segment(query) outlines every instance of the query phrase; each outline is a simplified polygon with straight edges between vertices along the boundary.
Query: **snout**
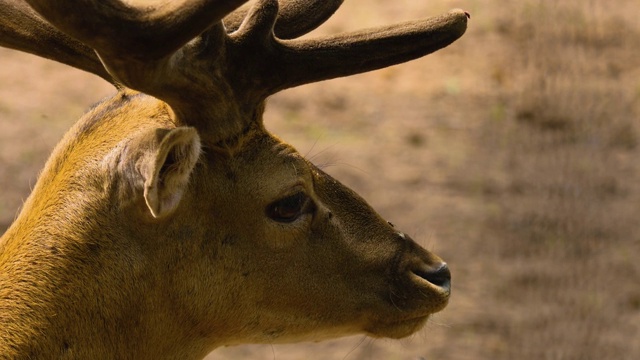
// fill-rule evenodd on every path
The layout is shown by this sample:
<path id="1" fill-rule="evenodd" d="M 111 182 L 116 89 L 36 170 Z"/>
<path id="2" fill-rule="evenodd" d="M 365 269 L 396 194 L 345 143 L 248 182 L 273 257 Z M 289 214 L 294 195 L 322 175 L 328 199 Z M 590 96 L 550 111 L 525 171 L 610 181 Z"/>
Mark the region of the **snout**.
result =
<path id="1" fill-rule="evenodd" d="M 378 310 L 364 329 L 367 334 L 376 337 L 403 338 L 410 335 L 421 329 L 428 320 L 431 315 L 444 309 L 448 304 L 451 292 L 451 272 L 448 265 L 436 255 L 425 249 L 404 233 L 393 230 L 392 238 L 389 244 L 393 244 L 394 248 L 391 263 L 387 262 L 386 271 L 388 276 L 384 284 L 386 288 L 381 294 L 384 305 L 384 310 Z"/>
<path id="2" fill-rule="evenodd" d="M 411 270 L 414 274 L 421 278 L 425 280 L 434 286 L 443 290 L 443 292 L 449 293 L 451 289 L 451 273 L 447 264 L 443 262 L 433 265 L 428 265 L 423 263 L 415 269 Z"/>
<path id="3" fill-rule="evenodd" d="M 447 264 L 434 254 L 424 249 L 409 237 L 398 232 L 398 243 L 400 247 L 396 257 L 396 264 L 394 274 L 391 279 L 391 291 L 387 294 L 392 314 L 369 326 L 366 330 L 371 336 L 380 337 L 400 338 L 408 336 L 422 328 L 431 315 L 444 309 L 448 303 L 451 292 L 451 272 Z"/>
<path id="4" fill-rule="evenodd" d="M 398 255 L 399 259 L 397 271 L 397 289 L 402 296 L 408 308 L 412 308 L 419 312 L 432 313 L 442 310 L 448 302 L 451 291 L 451 272 L 447 264 L 436 255 L 426 250 L 408 236 L 402 233 L 398 233 L 401 249 Z"/>

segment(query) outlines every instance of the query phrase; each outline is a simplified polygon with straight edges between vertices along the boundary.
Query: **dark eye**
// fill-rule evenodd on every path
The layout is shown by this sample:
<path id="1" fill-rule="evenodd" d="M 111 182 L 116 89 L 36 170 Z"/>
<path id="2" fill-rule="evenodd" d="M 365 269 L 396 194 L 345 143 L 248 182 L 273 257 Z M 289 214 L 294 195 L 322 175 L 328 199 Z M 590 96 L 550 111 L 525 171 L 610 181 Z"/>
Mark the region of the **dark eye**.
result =
<path id="1" fill-rule="evenodd" d="M 309 200 L 308 196 L 304 192 L 300 192 L 279 200 L 269 205 L 266 209 L 266 213 L 268 217 L 275 221 L 283 223 L 289 223 L 294 221 L 307 211 Z"/>

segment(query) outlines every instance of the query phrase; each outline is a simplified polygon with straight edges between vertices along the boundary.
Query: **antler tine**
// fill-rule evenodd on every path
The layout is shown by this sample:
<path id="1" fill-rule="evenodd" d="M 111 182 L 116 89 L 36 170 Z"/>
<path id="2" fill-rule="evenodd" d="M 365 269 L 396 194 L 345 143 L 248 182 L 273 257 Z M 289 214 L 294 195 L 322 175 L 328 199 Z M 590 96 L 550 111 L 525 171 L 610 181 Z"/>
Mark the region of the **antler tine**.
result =
<path id="1" fill-rule="evenodd" d="M 447 46 L 464 34 L 469 16 L 467 12 L 460 10 L 454 10 L 446 14 L 428 19 L 406 22 L 390 26 L 310 40 L 296 40 L 282 41 L 272 38 L 263 46 L 262 65 L 255 76 L 262 74 L 264 97 L 290 87 L 374 70 L 401 63 L 421 57 Z"/>
<path id="2" fill-rule="evenodd" d="M 170 56 L 188 42 L 248 0 L 200 0 L 164 1 L 154 6 L 130 6 L 118 0 L 105 0 L 101 1 L 89 0 L 63 1 L 37 0 L 25 0 L 44 18 L 59 29 L 97 50 L 100 55 L 125 57 L 142 61 L 159 59 Z"/>
<path id="3" fill-rule="evenodd" d="M 26 52 L 63 63 L 99 76 L 108 81 L 114 83 L 113 79 L 103 66 L 93 49 L 63 33 L 45 21 L 23 0 L 0 0 L 0 46 L 6 47 Z"/>
<path id="4" fill-rule="evenodd" d="M 329 19 L 342 4 L 345 0 L 307 0 L 297 1 L 289 0 L 281 3 L 274 29 L 275 36 L 280 39 L 293 39 L 301 36 L 313 30 Z M 225 17 L 224 22 L 226 28 L 228 32 L 232 32 L 238 29 L 246 17 L 249 11 L 251 6 L 245 5 Z"/>
<path id="5" fill-rule="evenodd" d="M 168 103 L 178 123 L 195 125 L 204 131 L 214 133 L 218 131 L 223 137 L 225 126 L 229 123 L 233 133 L 239 125 L 232 122 L 219 123 L 207 119 L 225 117 L 220 107 L 229 107 L 219 94 L 224 85 L 218 85 L 211 74 L 207 73 L 216 61 L 214 57 L 205 60 L 199 52 L 205 52 L 209 55 L 223 50 L 224 34 L 221 19 L 248 0 L 186 0 L 176 1 L 166 0 L 154 6 L 131 6 L 119 0 L 81 0 L 71 1 L 25 0 L 51 24 L 95 49 L 103 65 L 116 81 L 134 89 L 156 97 Z M 206 39 L 198 35 L 206 32 Z"/>
<path id="6" fill-rule="evenodd" d="M 449 45 L 465 32 L 469 14 L 459 9 L 438 17 L 312 40 L 281 40 L 302 35 L 324 22 L 342 4 L 343 0 L 291 0 L 284 2 L 281 10 L 277 0 L 258 0 L 250 10 L 235 10 L 248 0 L 166 0 L 154 6 L 131 6 L 120 0 L 86 0 L 64 1 L 38 0 L 0 0 L 5 1 L 26 1 L 51 24 L 69 36 L 61 36 L 58 41 L 66 44 L 64 51 L 76 52 L 90 60 L 79 66 L 102 76 L 87 48 L 76 41 L 64 42 L 72 37 L 94 49 L 113 80 L 163 100 L 169 105 L 177 123 L 195 126 L 212 142 L 233 136 L 260 119 L 266 97 L 284 89 L 304 84 L 373 70 L 415 59 Z M 34 14 L 23 10 L 9 10 L 26 17 L 29 22 L 44 22 Z M 226 33 L 221 20 L 230 14 L 225 21 L 231 29 L 238 26 L 237 31 Z M 239 18 L 244 18 L 241 25 L 236 25 Z"/>
<path id="7" fill-rule="evenodd" d="M 276 61 L 281 72 L 281 82 L 272 85 L 271 93 L 303 84 L 366 72 L 409 61 L 429 54 L 449 45 L 465 33 L 469 14 L 458 9 L 444 15 L 424 20 L 412 21 L 385 27 L 314 40 L 298 41 L 286 43 L 279 49 Z"/>

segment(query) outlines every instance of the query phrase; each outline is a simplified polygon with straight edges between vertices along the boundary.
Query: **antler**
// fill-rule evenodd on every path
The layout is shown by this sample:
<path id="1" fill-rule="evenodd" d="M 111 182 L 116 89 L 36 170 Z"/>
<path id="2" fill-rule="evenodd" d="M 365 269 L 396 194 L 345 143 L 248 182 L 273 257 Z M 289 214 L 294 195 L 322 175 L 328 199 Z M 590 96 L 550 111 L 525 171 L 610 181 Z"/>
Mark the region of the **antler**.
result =
<path id="1" fill-rule="evenodd" d="M 277 19 L 273 30 L 276 37 L 280 39 L 293 39 L 308 33 L 329 19 L 342 4 L 344 0 L 326 0 L 324 1 L 289 1 L 281 4 L 277 15 Z M 249 12 L 251 6 L 243 6 L 227 16 L 224 20 L 225 27 L 229 33 L 233 32 L 239 28 Z"/>
<path id="2" fill-rule="evenodd" d="M 82 70 L 95 74 L 112 83 L 116 82 L 105 68 L 92 48 L 62 32 L 46 21 L 23 0 L 0 0 L 0 46 L 14 49 L 26 52 L 63 63 Z M 293 38 L 304 34 L 313 29 L 329 18 L 344 0 L 329 0 L 320 4 L 312 3 L 308 9 L 296 2 L 292 3 L 286 3 L 280 11 L 276 25 L 275 32 L 279 38 Z M 240 26 L 248 11 L 249 7 L 245 6 L 228 15 L 224 20 L 225 26 L 229 32 L 234 31 Z M 308 12 L 315 16 L 307 17 L 302 16 Z"/>
<path id="3" fill-rule="evenodd" d="M 156 5 L 136 6 L 130 5 L 118 0 L 104 0 L 100 1 L 90 0 L 62 1 L 40 0 L 26 0 L 33 8 L 57 28 L 97 50 L 101 56 L 116 56 L 141 60 L 154 60 L 166 57 L 174 53 L 184 45 L 239 6 L 247 0 L 189 0 L 152 2 Z"/>
<path id="4" fill-rule="evenodd" d="M 244 41 L 253 47 L 245 50 L 254 54 L 258 51 L 261 66 L 256 75 L 269 73 L 269 76 L 261 76 L 263 82 L 264 97 L 290 87 L 375 70 L 414 59 L 429 54 L 450 44 L 461 36 L 465 31 L 469 14 L 461 10 L 454 10 L 441 16 L 423 20 L 412 21 L 389 26 L 309 40 L 280 41 L 268 32 L 275 19 L 275 0 L 261 0 L 262 8 L 255 8 L 254 12 L 248 15 L 244 25 L 238 32 L 245 32 L 247 37 L 253 37 L 255 41 Z M 259 46 L 254 44 L 261 40 Z"/>
<path id="5" fill-rule="evenodd" d="M 70 37 L 57 29 L 44 20 L 23 0 L 0 0 L 0 46 L 23 51 L 49 59 L 55 60 L 97 75 L 112 83 L 111 75 L 107 72 L 94 52 L 90 47 Z"/>
<path id="6" fill-rule="evenodd" d="M 447 46 L 461 36 L 466 29 L 468 14 L 459 9 L 435 18 L 311 40 L 283 40 L 299 37 L 323 23 L 341 4 L 343 0 L 305 0 L 285 2 L 280 10 L 278 0 L 258 0 L 253 7 L 235 10 L 247 0 L 200 0 L 164 1 L 155 5 L 135 6 L 114 0 L 80 0 L 72 1 L 26 0 L 44 18 L 59 29 L 94 49 L 111 76 L 128 87 L 150 94 L 168 103 L 179 122 L 196 126 L 204 136 L 213 141 L 229 137 L 243 130 L 252 122 L 260 119 L 265 98 L 278 91 L 307 83 L 369 71 L 417 58 Z M 68 49 L 86 54 L 87 48 L 75 42 L 68 45 Z M 33 22 L 40 20 L 32 14 L 28 18 Z M 91 67 L 83 63 L 81 68 Z"/>

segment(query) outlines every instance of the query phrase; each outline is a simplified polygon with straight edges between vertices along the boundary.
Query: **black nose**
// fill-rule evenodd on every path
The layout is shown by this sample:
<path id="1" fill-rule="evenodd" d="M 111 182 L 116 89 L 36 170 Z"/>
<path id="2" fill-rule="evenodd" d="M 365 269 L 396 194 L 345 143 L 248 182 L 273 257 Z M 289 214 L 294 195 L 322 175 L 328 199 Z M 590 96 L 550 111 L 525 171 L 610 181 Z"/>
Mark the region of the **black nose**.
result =
<path id="1" fill-rule="evenodd" d="M 442 263 L 438 266 L 424 268 L 420 270 L 415 272 L 418 275 L 429 282 L 437 286 L 444 288 L 450 287 L 451 279 L 451 273 L 446 263 Z"/>

